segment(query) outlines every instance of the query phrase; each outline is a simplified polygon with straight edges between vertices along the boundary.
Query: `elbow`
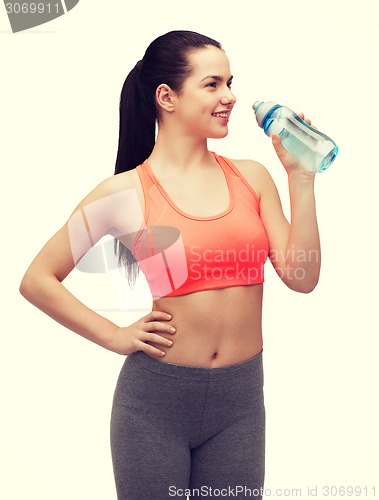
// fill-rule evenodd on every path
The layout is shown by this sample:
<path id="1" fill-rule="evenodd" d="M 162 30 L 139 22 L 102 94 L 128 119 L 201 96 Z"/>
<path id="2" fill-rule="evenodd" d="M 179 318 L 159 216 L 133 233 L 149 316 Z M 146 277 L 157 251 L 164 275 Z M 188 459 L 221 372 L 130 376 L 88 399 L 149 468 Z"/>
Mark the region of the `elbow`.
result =
<path id="1" fill-rule="evenodd" d="M 38 307 L 41 301 L 49 300 L 48 297 L 51 288 L 54 282 L 58 279 L 54 276 L 42 273 L 40 270 L 36 270 L 32 269 L 27 271 L 23 277 L 19 286 L 19 291 L 22 296 L 27 300 Z"/>
<path id="2" fill-rule="evenodd" d="M 32 303 L 34 303 L 34 299 L 40 292 L 40 285 L 41 279 L 34 275 L 31 271 L 27 271 L 22 279 L 19 287 L 19 291 L 22 296 L 27 300 Z"/>
<path id="3" fill-rule="evenodd" d="M 308 294 L 313 291 L 316 287 L 318 283 L 318 276 L 314 277 L 310 277 L 306 279 L 299 280 L 294 282 L 286 283 L 289 288 L 294 291 L 304 294 Z"/>
<path id="4" fill-rule="evenodd" d="M 296 289 L 295 291 L 296 291 L 303 294 L 308 294 L 314 290 L 317 284 L 317 282 L 315 283 L 303 284 Z"/>
<path id="5" fill-rule="evenodd" d="M 301 274 L 298 270 L 293 271 L 293 269 L 287 267 L 285 273 L 281 273 L 280 276 L 282 280 L 288 288 L 299 293 L 307 294 L 313 291 L 317 285 L 319 280 L 319 270 L 313 272 L 309 270 L 306 272 L 303 268 Z"/>
<path id="6" fill-rule="evenodd" d="M 289 265 L 286 263 L 283 270 L 283 268 L 277 269 L 279 275 L 286 286 L 292 290 L 303 294 L 307 294 L 313 291 L 316 287 L 318 283 L 320 274 L 320 265 L 307 266 Z"/>
<path id="7" fill-rule="evenodd" d="M 33 287 L 32 285 L 32 281 L 28 273 L 26 273 L 23 277 L 19 287 L 19 291 L 22 296 L 26 299 L 29 300 L 30 296 L 31 296 L 32 292 L 31 293 Z"/>

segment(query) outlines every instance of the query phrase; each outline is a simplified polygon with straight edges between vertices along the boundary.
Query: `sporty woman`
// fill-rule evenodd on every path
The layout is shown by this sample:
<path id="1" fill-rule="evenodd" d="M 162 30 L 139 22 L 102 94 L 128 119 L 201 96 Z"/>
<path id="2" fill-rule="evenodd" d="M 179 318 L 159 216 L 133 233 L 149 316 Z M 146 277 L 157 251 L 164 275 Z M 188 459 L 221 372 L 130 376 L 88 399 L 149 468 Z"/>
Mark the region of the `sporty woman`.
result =
<path id="1" fill-rule="evenodd" d="M 175 497 L 184 497 L 261 498 L 264 479 L 265 419 L 263 385 L 261 312 L 265 261 L 269 258 L 282 281 L 292 290 L 305 293 L 312 291 L 318 282 L 320 267 L 320 248 L 314 197 L 314 174 L 303 167 L 283 148 L 277 135 L 272 140 L 276 152 L 287 173 L 291 206 L 291 222 L 286 221 L 274 182 L 265 167 L 253 160 L 230 160 L 208 150 L 207 138 L 225 138 L 236 98 L 231 90 L 232 76 L 227 56 L 219 43 L 208 37 L 190 31 L 172 31 L 154 40 L 125 80 L 120 99 L 120 133 L 115 175 L 104 180 L 81 201 L 63 227 L 46 243 L 25 274 L 20 289 L 24 297 L 64 326 L 107 349 L 126 356 L 115 391 L 111 421 L 111 447 L 118 500 L 162 500 Z M 117 325 L 85 306 L 63 286 L 62 282 L 91 247 L 106 234 L 114 235 L 120 264 L 126 269 L 129 282 L 133 284 L 139 268 L 144 272 L 152 293 L 152 311 L 131 325 Z"/>

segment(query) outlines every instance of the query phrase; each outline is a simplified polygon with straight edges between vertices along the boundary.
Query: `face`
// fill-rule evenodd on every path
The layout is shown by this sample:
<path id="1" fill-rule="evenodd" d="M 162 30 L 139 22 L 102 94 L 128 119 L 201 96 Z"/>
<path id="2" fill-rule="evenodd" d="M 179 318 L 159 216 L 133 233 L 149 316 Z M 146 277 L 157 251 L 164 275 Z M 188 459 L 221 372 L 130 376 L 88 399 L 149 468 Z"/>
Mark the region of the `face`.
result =
<path id="1" fill-rule="evenodd" d="M 224 51 L 212 46 L 192 52 L 189 56 L 189 62 L 192 69 L 190 75 L 185 81 L 181 93 L 174 97 L 175 109 L 174 113 L 178 122 L 184 133 L 201 138 L 221 138 L 227 136 L 229 117 L 236 100 L 231 90 L 232 77 L 228 60 Z"/>

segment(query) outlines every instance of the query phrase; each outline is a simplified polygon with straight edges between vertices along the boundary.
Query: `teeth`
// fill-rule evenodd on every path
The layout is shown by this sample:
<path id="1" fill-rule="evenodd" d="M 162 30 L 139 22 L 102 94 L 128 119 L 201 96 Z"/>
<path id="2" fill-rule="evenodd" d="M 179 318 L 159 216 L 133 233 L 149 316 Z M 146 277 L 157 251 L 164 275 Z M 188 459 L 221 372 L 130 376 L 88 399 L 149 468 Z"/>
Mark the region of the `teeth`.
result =
<path id="1" fill-rule="evenodd" d="M 212 113 L 212 116 L 220 117 L 225 118 L 229 117 L 228 116 L 228 114 L 224 112 L 220 112 L 222 113 Z"/>

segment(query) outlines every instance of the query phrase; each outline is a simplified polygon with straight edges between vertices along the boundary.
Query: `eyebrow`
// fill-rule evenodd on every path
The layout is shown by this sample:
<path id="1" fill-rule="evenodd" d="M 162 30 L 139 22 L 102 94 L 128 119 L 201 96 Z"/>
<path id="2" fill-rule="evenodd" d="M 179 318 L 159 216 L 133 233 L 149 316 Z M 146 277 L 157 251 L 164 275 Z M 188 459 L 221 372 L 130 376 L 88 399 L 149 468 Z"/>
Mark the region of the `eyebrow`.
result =
<path id="1" fill-rule="evenodd" d="M 201 82 L 207 79 L 215 79 L 217 81 L 222 81 L 224 80 L 222 76 L 218 75 L 209 75 L 207 76 L 201 80 Z M 231 75 L 227 81 L 229 82 L 230 81 L 233 79 L 233 75 Z"/>

